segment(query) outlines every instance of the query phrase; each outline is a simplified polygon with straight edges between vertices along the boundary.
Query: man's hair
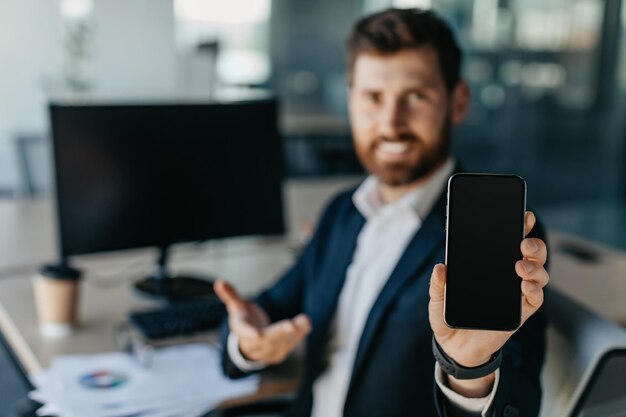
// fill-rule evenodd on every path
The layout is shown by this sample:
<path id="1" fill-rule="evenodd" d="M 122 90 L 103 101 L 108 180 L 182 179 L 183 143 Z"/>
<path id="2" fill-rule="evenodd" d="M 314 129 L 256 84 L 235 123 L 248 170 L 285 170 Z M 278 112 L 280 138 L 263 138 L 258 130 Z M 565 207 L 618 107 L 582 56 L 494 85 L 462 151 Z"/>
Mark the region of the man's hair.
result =
<path id="1" fill-rule="evenodd" d="M 363 53 L 385 55 L 393 54 L 403 50 L 429 46 L 433 47 L 438 56 L 440 71 L 448 92 L 452 92 L 460 78 L 460 69 L 462 61 L 462 53 L 448 24 L 432 11 L 416 9 L 388 9 L 365 17 L 357 21 L 353 27 L 347 41 L 347 78 L 351 85 L 355 62 L 358 56 Z"/>

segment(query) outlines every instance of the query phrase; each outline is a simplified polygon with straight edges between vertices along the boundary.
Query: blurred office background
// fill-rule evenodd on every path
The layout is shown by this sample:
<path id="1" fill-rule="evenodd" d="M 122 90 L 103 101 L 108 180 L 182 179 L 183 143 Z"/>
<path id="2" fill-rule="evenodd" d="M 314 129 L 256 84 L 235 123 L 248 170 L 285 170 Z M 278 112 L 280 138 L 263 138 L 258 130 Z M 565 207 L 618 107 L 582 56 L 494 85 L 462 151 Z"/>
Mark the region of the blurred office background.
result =
<path id="1" fill-rule="evenodd" d="M 49 96 L 104 97 L 206 97 L 213 94 L 230 97 L 263 89 L 273 91 L 281 100 L 281 129 L 285 144 L 287 177 L 300 180 L 352 177 L 363 174 L 352 149 L 346 106 L 344 40 L 352 24 L 359 16 L 392 6 L 434 8 L 451 22 L 466 53 L 464 75 L 473 90 L 472 108 L 466 123 L 455 132 L 455 149 L 469 171 L 516 173 L 528 179 L 529 205 L 539 211 L 549 227 L 563 230 L 626 250 L 626 7 L 621 0 L 257 0 L 59 0 L 0 0 L 0 195 L 4 198 L 36 198 L 50 192 L 49 129 L 46 104 Z"/>

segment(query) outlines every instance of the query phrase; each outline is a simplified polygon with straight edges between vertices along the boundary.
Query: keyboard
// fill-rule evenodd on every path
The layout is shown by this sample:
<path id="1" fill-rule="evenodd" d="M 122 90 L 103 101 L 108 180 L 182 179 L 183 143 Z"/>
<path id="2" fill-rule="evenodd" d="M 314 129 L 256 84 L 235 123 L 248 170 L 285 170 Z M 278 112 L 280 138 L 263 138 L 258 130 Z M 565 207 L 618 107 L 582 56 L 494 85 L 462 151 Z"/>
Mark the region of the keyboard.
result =
<path id="1" fill-rule="evenodd" d="M 130 322 L 148 339 L 160 339 L 177 336 L 189 335 L 217 328 L 226 316 L 226 310 L 224 304 L 216 297 L 173 303 L 157 310 L 134 312 L 129 315 Z"/>

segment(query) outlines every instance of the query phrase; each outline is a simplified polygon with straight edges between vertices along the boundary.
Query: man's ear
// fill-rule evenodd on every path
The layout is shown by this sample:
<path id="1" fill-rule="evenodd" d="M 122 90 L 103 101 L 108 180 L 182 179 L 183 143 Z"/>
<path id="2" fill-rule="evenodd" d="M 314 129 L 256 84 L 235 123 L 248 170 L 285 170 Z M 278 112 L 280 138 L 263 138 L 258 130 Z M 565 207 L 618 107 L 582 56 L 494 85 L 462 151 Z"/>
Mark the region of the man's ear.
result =
<path id="1" fill-rule="evenodd" d="M 464 80 L 460 80 L 456 85 L 452 93 L 451 100 L 451 107 L 452 123 L 456 125 L 462 122 L 465 118 L 469 110 L 470 103 L 471 99 L 471 95 L 470 90 L 468 84 Z"/>

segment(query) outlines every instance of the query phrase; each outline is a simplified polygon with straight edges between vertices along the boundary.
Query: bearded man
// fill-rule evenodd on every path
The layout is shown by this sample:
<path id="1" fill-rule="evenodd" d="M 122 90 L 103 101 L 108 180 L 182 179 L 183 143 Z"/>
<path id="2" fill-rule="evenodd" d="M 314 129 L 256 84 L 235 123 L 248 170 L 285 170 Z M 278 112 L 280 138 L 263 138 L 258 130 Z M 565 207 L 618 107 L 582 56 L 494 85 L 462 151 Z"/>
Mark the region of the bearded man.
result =
<path id="1" fill-rule="evenodd" d="M 392 9 L 365 17 L 355 24 L 348 41 L 349 112 L 356 153 L 370 175 L 358 188 L 338 194 L 327 206 L 306 249 L 288 272 L 253 301 L 241 299 L 233 287 L 223 281 L 216 284 L 216 291 L 227 307 L 230 316 L 224 338 L 224 366 L 227 374 L 236 378 L 283 361 L 302 340 L 306 343 L 305 375 L 289 416 L 337 417 L 342 416 L 537 416 L 541 397 L 539 377 L 544 355 L 546 318 L 542 306 L 548 275 L 544 266 L 547 254 L 541 229 L 530 211 L 526 215 L 526 237 L 521 244 L 522 259 L 515 264 L 522 292 L 522 325 L 516 332 L 496 332 L 447 328 L 443 317 L 445 233 L 445 190 L 448 177 L 462 169 L 451 153 L 452 127 L 464 121 L 470 101 L 469 87 L 460 77 L 462 54 L 448 25 L 432 11 Z M 447 358 L 480 376 L 460 379 L 445 373 L 432 354 L 433 336 Z M 494 353 L 502 349 L 502 365 L 485 375 L 479 370 L 489 368 Z"/>

